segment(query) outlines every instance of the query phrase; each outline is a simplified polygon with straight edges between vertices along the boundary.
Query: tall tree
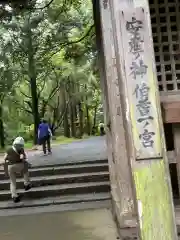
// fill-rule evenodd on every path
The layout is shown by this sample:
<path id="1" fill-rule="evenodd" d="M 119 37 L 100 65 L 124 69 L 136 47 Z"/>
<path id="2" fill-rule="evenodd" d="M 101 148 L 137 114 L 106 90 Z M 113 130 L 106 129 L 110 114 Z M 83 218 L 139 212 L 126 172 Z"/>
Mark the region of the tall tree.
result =
<path id="1" fill-rule="evenodd" d="M 82 19 L 78 19 L 77 14 L 74 14 L 76 3 L 71 3 L 65 4 L 64 1 L 60 2 L 53 1 L 50 5 L 46 5 L 46 1 L 41 2 L 42 7 L 37 4 L 38 1 L 33 1 L 33 3 L 26 8 L 28 9 L 21 12 L 21 15 L 13 15 L 10 21 L 4 20 L 3 25 L 6 30 L 9 37 L 10 37 L 13 48 L 13 59 L 19 66 L 19 76 L 23 75 L 22 81 L 27 81 L 29 85 L 29 91 L 28 95 L 26 94 L 26 107 L 31 109 L 27 110 L 32 113 L 34 121 L 34 144 L 37 140 L 37 129 L 40 118 L 40 105 L 42 105 L 39 99 L 41 98 L 44 104 L 46 102 L 42 97 L 44 93 L 42 87 L 46 85 L 42 83 L 42 78 L 46 79 L 47 75 L 50 78 L 54 71 L 54 67 L 51 63 L 52 56 L 67 46 L 82 40 L 91 31 L 91 27 L 84 35 L 84 28 L 82 23 Z M 21 95 L 25 95 L 23 91 Z M 78 4 L 77 0 L 76 4 Z"/>

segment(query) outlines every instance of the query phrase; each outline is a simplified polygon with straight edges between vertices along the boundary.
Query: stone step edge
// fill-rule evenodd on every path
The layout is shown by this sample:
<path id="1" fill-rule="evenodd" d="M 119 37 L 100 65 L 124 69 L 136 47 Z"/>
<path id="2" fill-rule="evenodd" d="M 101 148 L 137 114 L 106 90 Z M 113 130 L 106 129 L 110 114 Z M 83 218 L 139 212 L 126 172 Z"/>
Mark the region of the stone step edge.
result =
<path id="1" fill-rule="evenodd" d="M 107 209 L 111 209 L 111 200 L 104 200 L 102 201 L 83 202 L 81 202 L 72 204 L 72 203 L 63 204 L 55 205 L 44 206 L 40 207 L 41 206 L 36 207 L 16 209 L 8 209 L 0 210 L 0 217 L 15 216 L 32 215 L 36 214 L 35 215 L 43 213 L 50 213 L 55 212 L 57 213 L 69 211 L 77 211 L 81 210 L 83 211 L 89 209 L 102 209 L 100 208 Z"/>
<path id="2" fill-rule="evenodd" d="M 97 159 L 95 160 L 91 160 L 85 161 L 83 160 L 75 162 L 73 160 L 72 162 L 70 161 L 66 163 L 49 164 L 45 165 L 32 165 L 34 164 L 30 161 L 29 161 L 31 165 L 31 169 L 35 169 L 34 168 L 36 169 L 44 167 L 43 168 L 53 167 L 74 166 L 82 165 L 82 164 L 84 165 L 93 164 L 91 165 L 95 164 L 108 163 L 108 159 Z"/>
<path id="3" fill-rule="evenodd" d="M 0 210 L 11 209 L 15 209 L 35 207 L 40 207 L 54 205 L 66 204 L 75 203 L 81 203 L 88 202 L 101 201 L 110 200 L 111 198 L 110 193 L 102 193 L 98 194 L 98 193 L 96 194 L 79 194 L 74 197 L 74 196 L 69 195 L 65 196 L 59 197 L 55 197 L 52 199 L 45 198 L 37 200 L 25 200 L 19 203 L 12 203 L 8 201 L 2 202 L 0 204 Z"/>
<path id="4" fill-rule="evenodd" d="M 102 167 L 107 166 L 108 168 L 108 163 L 101 163 L 87 164 L 81 163 L 83 164 L 75 165 L 66 165 L 68 166 L 64 165 L 65 166 L 60 165 L 54 166 L 55 165 L 50 166 L 46 166 L 42 165 L 42 166 L 38 168 L 34 167 L 35 168 L 29 168 L 29 172 L 36 172 L 46 170 L 51 171 L 59 169 L 65 169 L 69 170 L 67 169 L 82 168 L 89 168 L 93 167 L 93 168 L 97 167 L 101 167 L 102 165 Z M 3 175 L 4 174 L 4 170 L 0 170 L 0 175 Z"/>
<path id="5" fill-rule="evenodd" d="M 91 187 L 106 186 L 106 185 L 110 186 L 110 181 L 99 181 L 101 182 L 96 182 L 78 183 L 72 183 L 56 185 L 52 185 L 37 187 L 33 187 L 26 193 L 30 192 L 41 192 L 50 191 L 63 190 L 71 188 L 78 188 Z M 0 193 L 0 197 L 1 199 L 1 195 L 10 195 L 10 191 L 8 190 L 1 190 Z M 20 194 L 26 194 L 25 190 L 23 189 L 19 189 L 16 191 Z"/>
<path id="6" fill-rule="evenodd" d="M 98 176 L 98 175 L 100 176 L 109 175 L 109 172 L 105 171 L 99 171 L 101 172 L 84 173 L 65 174 L 60 174 L 47 176 L 43 176 L 31 177 L 30 179 L 32 183 L 35 182 L 39 182 L 49 180 L 53 180 L 51 181 L 58 179 L 67 179 L 71 178 L 70 179 L 74 178 L 74 179 L 83 177 Z M 8 179 L 4 179 L 6 180 L 0 180 L 0 185 L 5 184 L 10 184 L 10 180 Z M 23 182 L 23 178 L 17 178 L 16 182 L 18 183 Z"/>

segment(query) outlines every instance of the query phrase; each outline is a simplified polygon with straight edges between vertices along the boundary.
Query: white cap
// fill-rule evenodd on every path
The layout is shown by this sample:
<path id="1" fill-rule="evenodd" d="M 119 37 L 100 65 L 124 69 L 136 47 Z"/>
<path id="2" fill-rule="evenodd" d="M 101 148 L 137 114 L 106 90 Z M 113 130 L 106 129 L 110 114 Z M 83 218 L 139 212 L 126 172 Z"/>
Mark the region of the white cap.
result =
<path id="1" fill-rule="evenodd" d="M 14 140 L 13 145 L 20 145 L 24 146 L 24 139 L 22 137 L 18 137 Z"/>

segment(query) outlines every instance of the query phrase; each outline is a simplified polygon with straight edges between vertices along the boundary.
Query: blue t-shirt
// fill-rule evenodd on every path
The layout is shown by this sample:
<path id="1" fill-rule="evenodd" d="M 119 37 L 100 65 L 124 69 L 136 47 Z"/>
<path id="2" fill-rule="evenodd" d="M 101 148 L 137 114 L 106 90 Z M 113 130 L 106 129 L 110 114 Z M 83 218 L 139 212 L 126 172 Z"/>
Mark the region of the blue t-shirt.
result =
<path id="1" fill-rule="evenodd" d="M 49 125 L 46 123 L 41 123 L 39 126 L 38 131 L 39 129 L 39 139 L 43 138 L 49 135 Z"/>

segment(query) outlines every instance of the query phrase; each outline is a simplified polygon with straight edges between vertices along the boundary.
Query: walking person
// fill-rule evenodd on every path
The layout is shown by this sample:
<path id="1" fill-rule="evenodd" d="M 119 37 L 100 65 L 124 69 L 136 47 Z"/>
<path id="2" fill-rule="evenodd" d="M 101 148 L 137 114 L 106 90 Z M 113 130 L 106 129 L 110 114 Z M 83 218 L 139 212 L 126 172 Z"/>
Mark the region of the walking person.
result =
<path id="1" fill-rule="evenodd" d="M 53 153 L 51 151 L 51 141 L 52 133 L 50 129 L 49 125 L 46 120 L 43 119 L 41 123 L 39 124 L 38 131 L 38 135 L 39 143 L 42 144 L 43 152 L 45 156 L 46 154 L 46 149 L 48 150 L 48 154 L 49 154 Z M 46 147 L 47 144 L 47 149 Z"/>
<path id="2" fill-rule="evenodd" d="M 28 162 L 26 161 L 27 157 L 25 152 L 24 149 L 24 139 L 21 137 L 17 137 L 14 141 L 12 147 L 7 150 L 4 160 L 5 160 L 5 170 L 7 166 L 7 170 L 10 180 L 10 188 L 12 200 L 16 203 L 20 201 L 20 197 L 17 193 L 16 188 L 16 174 L 20 173 L 22 174 L 23 172 L 24 180 L 24 187 L 25 191 L 28 191 L 31 187 L 31 185 L 29 177 L 28 166 Z"/>
<path id="3" fill-rule="evenodd" d="M 100 122 L 99 126 L 100 134 L 101 136 L 105 135 L 104 123 Z"/>

